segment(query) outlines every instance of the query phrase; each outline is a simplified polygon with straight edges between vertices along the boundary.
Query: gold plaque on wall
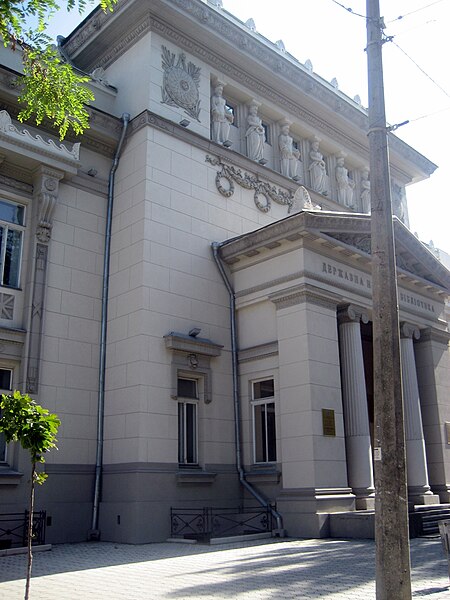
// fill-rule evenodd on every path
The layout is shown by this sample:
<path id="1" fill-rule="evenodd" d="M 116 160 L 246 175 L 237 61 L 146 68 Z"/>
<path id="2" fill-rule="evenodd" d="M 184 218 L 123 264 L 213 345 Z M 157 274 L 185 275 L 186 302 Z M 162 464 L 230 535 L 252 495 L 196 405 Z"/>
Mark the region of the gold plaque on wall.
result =
<path id="1" fill-rule="evenodd" d="M 336 435 L 335 414 L 335 411 L 331 409 L 322 409 L 322 413 L 323 435 L 326 436 L 330 436 L 335 437 Z"/>

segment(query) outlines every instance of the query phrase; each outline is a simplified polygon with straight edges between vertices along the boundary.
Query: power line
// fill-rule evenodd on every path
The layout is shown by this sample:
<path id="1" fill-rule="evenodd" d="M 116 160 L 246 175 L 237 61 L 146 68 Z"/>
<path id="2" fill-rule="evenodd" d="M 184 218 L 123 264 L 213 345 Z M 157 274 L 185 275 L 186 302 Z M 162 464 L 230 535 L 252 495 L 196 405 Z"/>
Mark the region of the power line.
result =
<path id="1" fill-rule="evenodd" d="M 437 82 L 410 56 L 391 38 L 390 41 L 418 68 L 426 77 L 448 97 L 450 98 L 450 94 Z"/>
<path id="2" fill-rule="evenodd" d="M 440 3 L 444 1 L 445 0 L 435 0 L 437 1 L 431 3 L 427 5 L 404 14 L 405 15 L 400 15 L 396 18 L 389 21 L 388 20 L 388 24 L 396 21 L 401 20 L 409 16 L 418 12 L 426 9 L 432 6 Z"/>
<path id="3" fill-rule="evenodd" d="M 450 105 L 446 107 L 438 110 L 409 120 L 409 123 L 411 123 L 430 117 L 434 116 L 443 112 L 449 111 L 450 109 Z"/>
<path id="4" fill-rule="evenodd" d="M 361 18 L 367 19 L 366 15 L 361 14 L 354 11 L 351 7 L 347 7 L 336 0 L 330 0 L 334 3 L 344 9 L 348 12 L 356 16 L 363 17 Z"/>

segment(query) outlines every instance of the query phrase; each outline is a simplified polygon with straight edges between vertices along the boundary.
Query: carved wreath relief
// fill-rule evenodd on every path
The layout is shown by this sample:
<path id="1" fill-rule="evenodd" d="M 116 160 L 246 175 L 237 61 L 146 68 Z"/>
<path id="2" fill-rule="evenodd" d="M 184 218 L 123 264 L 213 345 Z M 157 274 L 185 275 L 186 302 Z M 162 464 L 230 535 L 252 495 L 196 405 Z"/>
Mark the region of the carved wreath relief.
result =
<path id="1" fill-rule="evenodd" d="M 186 113 L 199 122 L 200 106 L 199 92 L 200 76 L 200 67 L 198 67 L 191 62 L 186 63 L 186 57 L 184 53 L 180 53 L 177 62 L 175 54 L 171 52 L 163 45 L 162 48 L 162 66 L 164 70 L 162 93 L 162 103 L 183 108 Z"/>
<path id="2" fill-rule="evenodd" d="M 289 191 L 284 191 L 266 182 L 261 181 L 256 177 L 243 172 L 234 166 L 223 163 L 220 159 L 207 155 L 205 160 L 212 165 L 221 167 L 221 170 L 216 173 L 216 186 L 220 194 L 227 198 L 234 194 L 234 182 L 245 189 L 250 190 L 254 190 L 254 201 L 256 206 L 260 211 L 266 213 L 271 209 L 271 200 L 278 204 L 288 206 L 289 213 L 293 203 L 293 194 Z"/>

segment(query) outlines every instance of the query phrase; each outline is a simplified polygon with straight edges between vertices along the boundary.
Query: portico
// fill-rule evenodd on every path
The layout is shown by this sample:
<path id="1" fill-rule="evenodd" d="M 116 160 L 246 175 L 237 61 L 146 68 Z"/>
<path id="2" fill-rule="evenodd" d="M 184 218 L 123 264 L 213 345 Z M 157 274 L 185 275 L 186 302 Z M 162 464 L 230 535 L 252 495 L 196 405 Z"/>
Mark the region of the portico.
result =
<path id="1" fill-rule="evenodd" d="M 258 481 L 259 465 L 254 464 L 251 455 L 251 401 L 247 402 L 245 390 L 261 373 L 276 379 L 275 397 L 277 464 L 265 464 L 266 471 L 275 468 L 282 474 L 278 487 L 271 490 L 284 517 L 287 528 L 296 535 L 328 535 L 328 514 L 336 512 L 374 509 L 374 487 L 372 445 L 373 435 L 371 331 L 371 274 L 369 216 L 302 211 L 277 223 L 222 244 L 222 257 L 231 270 L 237 301 L 238 320 L 244 321 L 238 344 L 247 358 L 240 377 L 243 394 L 243 420 L 248 422 L 245 461 L 249 473 Z M 450 285 L 449 273 L 396 221 L 397 249 L 402 264 L 398 266 L 401 325 L 402 374 L 404 393 L 409 505 L 438 504 L 447 500 L 446 494 L 440 497 L 445 446 L 444 425 L 424 430 L 422 416 L 427 424 L 441 401 L 431 397 L 422 372 L 416 365 L 416 352 L 421 363 L 435 360 L 421 344 L 421 332 L 433 331 L 448 339 L 442 315 L 445 291 Z M 255 350 L 267 344 L 276 350 L 270 357 Z M 428 452 L 436 463 L 428 475 Z M 407 261 L 415 257 L 414 272 Z M 262 490 L 266 483 L 260 479 Z"/>

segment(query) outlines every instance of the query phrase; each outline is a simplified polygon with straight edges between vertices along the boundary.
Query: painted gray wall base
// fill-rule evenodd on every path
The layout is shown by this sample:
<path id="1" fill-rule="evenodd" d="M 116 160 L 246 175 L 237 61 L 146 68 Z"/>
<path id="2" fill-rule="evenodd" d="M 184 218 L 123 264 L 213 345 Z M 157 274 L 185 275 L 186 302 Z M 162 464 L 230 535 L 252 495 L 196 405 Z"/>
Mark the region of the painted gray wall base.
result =
<path id="1" fill-rule="evenodd" d="M 60 543 L 86 541 L 91 519 L 92 508 L 93 468 L 89 465 L 49 465 L 49 476 L 45 484 L 36 490 L 36 510 L 47 510 L 47 519 L 51 518 L 51 525 L 47 525 L 46 532 L 46 543 Z"/>
<path id="2" fill-rule="evenodd" d="M 329 515 L 329 525 L 330 537 L 336 538 L 361 539 L 374 539 L 374 523 L 375 515 L 374 511 L 357 511 L 350 513 L 337 513 Z"/>
<path id="3" fill-rule="evenodd" d="M 100 528 L 102 540 L 135 544 L 164 541 L 170 536 L 170 508 L 189 508 L 213 506 L 218 507 L 236 507 L 243 503 L 242 493 L 236 472 L 218 473 L 212 483 L 180 483 L 177 477 L 178 470 L 174 471 L 160 472 L 138 471 L 132 472 L 106 472 L 103 481 L 103 497 L 109 500 L 100 504 Z"/>
<path id="4" fill-rule="evenodd" d="M 353 511 L 355 507 L 355 497 L 347 489 L 337 490 L 332 494 L 322 494 L 322 490 L 307 489 L 303 490 L 284 490 L 277 498 L 277 508 L 283 517 L 284 527 L 290 537 L 304 537 L 321 538 L 330 536 L 329 512 Z"/>

